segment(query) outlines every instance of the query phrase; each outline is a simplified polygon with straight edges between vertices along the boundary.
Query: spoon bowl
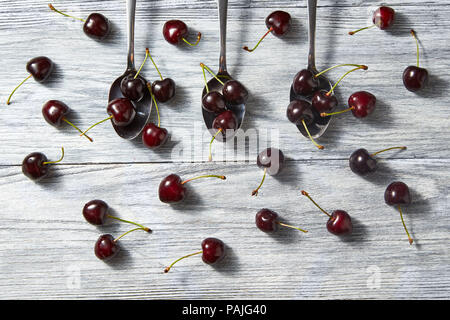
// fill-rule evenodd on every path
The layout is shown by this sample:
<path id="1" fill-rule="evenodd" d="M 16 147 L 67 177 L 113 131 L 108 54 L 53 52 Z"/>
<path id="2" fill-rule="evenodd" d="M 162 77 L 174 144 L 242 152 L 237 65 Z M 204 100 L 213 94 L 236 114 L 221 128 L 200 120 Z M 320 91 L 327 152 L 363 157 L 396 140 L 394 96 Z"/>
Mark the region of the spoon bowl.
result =
<path id="1" fill-rule="evenodd" d="M 316 22 L 317 0 L 307 0 L 308 8 L 309 32 L 309 45 L 308 64 L 307 69 L 315 75 L 318 73 L 315 64 L 315 38 Z M 314 139 L 321 137 L 325 132 L 329 125 L 332 117 L 331 116 L 323 117 L 312 107 L 313 116 L 314 116 L 312 123 L 306 126 Z M 328 79 L 322 75 L 317 78 L 319 81 L 319 86 L 318 90 L 322 90 L 331 91 L 332 85 Z M 291 84 L 290 95 L 290 101 L 297 100 L 304 100 L 310 103 L 313 95 L 308 96 L 296 95 Z M 296 126 L 303 136 L 309 138 L 308 134 L 303 125 Z"/>
<path id="2" fill-rule="evenodd" d="M 245 104 L 234 105 L 227 103 L 226 105 L 227 109 L 233 112 L 236 117 L 237 121 L 237 128 L 236 130 L 240 128 L 244 119 L 245 113 Z M 216 134 L 217 130 L 213 128 L 213 122 L 218 114 L 211 112 L 209 112 L 202 108 L 203 118 L 206 126 L 209 131 L 213 136 Z M 209 91 L 216 91 L 220 93 L 222 92 L 223 85 L 213 77 L 207 84 Z M 219 72 L 217 75 L 218 78 L 223 78 L 224 81 L 233 80 L 231 76 L 225 71 L 223 72 Z M 232 136 L 219 135 L 215 138 L 220 141 L 225 141 L 227 137 L 231 138 Z M 202 93 L 202 97 L 207 94 L 207 90 L 205 85 Z"/>
<path id="3" fill-rule="evenodd" d="M 135 118 L 133 120 L 128 126 L 116 126 L 111 119 L 113 127 L 118 135 L 123 138 L 129 140 L 136 139 L 142 131 L 144 127 L 149 120 L 153 103 L 150 92 L 146 90 L 143 98 L 138 102 L 132 102 L 136 112 Z M 134 59 L 134 40 L 135 18 L 136 0 L 126 0 L 127 10 L 128 41 L 128 52 L 127 69 L 124 74 L 116 79 L 111 86 L 108 98 L 108 103 L 117 98 L 122 98 L 124 97 L 120 89 L 121 80 L 127 76 L 136 74 Z M 147 81 L 139 75 L 146 83 Z"/>

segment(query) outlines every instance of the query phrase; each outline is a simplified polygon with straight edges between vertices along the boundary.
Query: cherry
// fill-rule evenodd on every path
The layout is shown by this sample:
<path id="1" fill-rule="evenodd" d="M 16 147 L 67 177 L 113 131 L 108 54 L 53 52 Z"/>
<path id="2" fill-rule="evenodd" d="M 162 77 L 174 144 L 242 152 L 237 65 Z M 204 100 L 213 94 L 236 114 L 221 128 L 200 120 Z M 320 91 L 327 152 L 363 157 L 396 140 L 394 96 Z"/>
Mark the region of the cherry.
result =
<path id="1" fill-rule="evenodd" d="M 29 79 L 33 77 L 35 81 L 40 82 L 44 82 L 49 77 L 53 70 L 54 66 L 53 62 L 48 58 L 44 56 L 40 56 L 32 59 L 27 62 L 26 69 L 30 75 L 21 82 L 18 86 L 14 88 L 7 100 L 7 105 L 9 105 L 12 97 L 16 90 L 24 83 Z"/>
<path id="2" fill-rule="evenodd" d="M 412 244 L 413 240 L 410 235 L 405 224 L 401 208 L 401 205 L 408 206 L 411 202 L 411 198 L 409 188 L 405 183 L 399 181 L 395 181 L 388 185 L 385 191 L 384 197 L 385 203 L 391 206 L 397 205 L 399 210 L 402 223 L 408 237 L 409 243 Z"/>
<path id="3" fill-rule="evenodd" d="M 291 228 L 296 229 L 305 233 L 309 232 L 308 231 L 289 225 L 282 223 L 278 221 L 278 214 L 275 212 L 271 210 L 265 208 L 260 210 L 259 210 L 257 214 L 256 213 L 255 222 L 257 227 L 261 230 L 268 233 L 272 232 L 277 231 L 279 226 L 282 226 Z"/>
<path id="4" fill-rule="evenodd" d="M 338 101 L 335 95 L 329 93 L 328 91 L 324 90 L 318 90 L 314 95 L 311 102 L 312 107 L 314 107 L 319 113 L 332 111 L 338 104 Z"/>
<path id="5" fill-rule="evenodd" d="M 404 70 L 403 75 L 403 81 L 404 85 L 409 91 L 414 92 L 418 91 L 424 88 L 428 81 L 428 73 L 427 69 L 419 67 L 419 44 L 417 38 L 413 29 L 410 31 L 416 42 L 417 52 L 417 66 L 409 66 Z"/>
<path id="6" fill-rule="evenodd" d="M 120 246 L 118 244 L 119 239 L 120 239 L 126 235 L 137 230 L 143 230 L 151 233 L 152 232 L 149 228 L 143 227 L 139 227 L 128 231 L 116 238 L 109 234 L 105 234 L 100 236 L 95 244 L 94 249 L 95 255 L 101 260 L 108 260 L 112 258 L 117 255 L 120 250 Z M 121 220 L 121 221 L 128 222 L 128 221 Z"/>
<path id="7" fill-rule="evenodd" d="M 113 100 L 109 103 L 107 109 L 107 113 L 112 117 L 110 117 L 115 125 L 120 126 L 126 126 L 130 124 L 134 119 L 136 112 L 134 106 L 130 100 L 125 98 L 118 98 Z"/>
<path id="8" fill-rule="evenodd" d="M 202 254 L 202 259 L 204 263 L 211 265 L 221 261 L 225 256 L 226 252 L 224 243 L 220 239 L 214 238 L 205 238 L 201 244 L 202 250 L 182 257 L 173 262 L 169 267 L 165 268 L 164 273 L 168 273 L 175 263 L 181 260 L 189 257 L 195 255 Z"/>
<path id="9" fill-rule="evenodd" d="M 382 30 L 384 30 L 389 28 L 393 25 L 395 18 L 395 12 L 392 8 L 384 6 L 381 6 L 374 12 L 373 17 L 373 25 L 359 29 L 358 30 L 349 32 L 349 35 L 352 35 L 360 31 L 371 28 L 376 26 Z"/>
<path id="10" fill-rule="evenodd" d="M 34 152 L 30 154 L 25 157 L 22 163 L 22 170 L 23 174 L 32 180 L 37 181 L 47 176 L 49 172 L 49 165 L 58 163 L 62 161 L 64 157 L 64 148 L 60 148 L 62 149 L 62 155 L 60 159 L 56 161 L 48 161 L 47 157 L 42 153 L 38 152 Z"/>
<path id="11" fill-rule="evenodd" d="M 293 91 L 294 91 L 296 95 L 308 96 L 314 93 L 319 87 L 319 81 L 315 76 L 312 71 L 311 71 L 307 69 L 303 69 L 296 74 L 293 81 Z"/>
<path id="12" fill-rule="evenodd" d="M 149 56 L 150 56 L 148 47 L 146 51 L 145 57 L 140 67 L 137 72 L 133 75 L 129 75 L 123 78 L 120 84 L 120 89 L 123 95 L 127 98 L 133 101 L 140 101 L 144 97 L 146 88 L 147 88 L 146 81 L 141 77 L 139 75 Z"/>
<path id="13" fill-rule="evenodd" d="M 152 87 L 152 89 L 153 93 L 158 101 L 162 102 L 166 102 L 170 100 L 171 98 L 175 96 L 175 82 L 171 78 L 167 78 L 163 79 L 161 76 L 161 80 L 157 80 L 153 82 Z"/>
<path id="14" fill-rule="evenodd" d="M 168 203 L 176 203 L 182 201 L 185 197 L 187 189 L 186 190 L 185 184 L 190 181 L 202 178 L 212 177 L 217 178 L 224 180 L 227 178 L 223 176 L 215 175 L 204 175 L 193 178 L 183 181 L 182 182 L 181 177 L 175 174 L 171 174 L 162 180 L 159 186 L 159 198 L 161 202 Z"/>
<path id="15" fill-rule="evenodd" d="M 111 25 L 109 21 L 106 17 L 99 13 L 92 13 L 85 19 L 78 18 L 67 14 L 60 11 L 54 8 L 53 5 L 49 4 L 49 8 L 54 11 L 65 16 L 84 22 L 83 29 L 84 33 L 89 37 L 96 40 L 103 40 L 110 33 Z"/>
<path id="16" fill-rule="evenodd" d="M 339 236 L 344 235 L 348 235 L 352 233 L 353 227 L 350 215 L 346 211 L 340 210 L 336 210 L 331 214 L 330 214 L 321 208 L 310 196 L 307 192 L 302 190 L 301 193 L 312 201 L 317 208 L 318 208 L 330 218 L 327 222 L 327 230 L 331 233 Z"/>
<path id="17" fill-rule="evenodd" d="M 310 139 L 315 146 L 319 149 L 325 149 L 322 145 L 317 144 L 311 135 L 307 126 L 313 122 L 314 118 L 312 109 L 311 104 L 306 101 L 302 100 L 294 100 L 288 105 L 286 114 L 288 119 L 293 123 L 298 126 L 303 125 Z"/>
<path id="18" fill-rule="evenodd" d="M 244 50 L 251 52 L 255 50 L 259 45 L 264 38 L 270 33 L 271 33 L 278 37 L 282 36 L 288 32 L 291 26 L 291 18 L 290 14 L 284 11 L 277 10 L 273 12 L 266 18 L 265 22 L 268 30 L 260 39 L 253 49 L 250 49 L 246 46 L 243 47 Z"/>
<path id="19" fill-rule="evenodd" d="M 117 98 L 111 101 L 110 101 L 107 107 L 107 112 L 110 116 L 92 125 L 87 129 L 83 132 L 81 132 L 80 136 L 84 135 L 94 127 L 108 120 L 112 120 L 114 125 L 123 127 L 128 125 L 134 120 L 136 113 L 135 108 L 132 102 L 127 98 Z"/>
<path id="20" fill-rule="evenodd" d="M 144 230 L 144 231 L 151 232 L 150 228 L 145 227 L 140 224 L 130 221 L 125 220 L 111 215 L 108 213 L 109 207 L 107 203 L 101 200 L 95 199 L 97 200 L 92 200 L 86 203 L 83 208 L 82 212 L 85 219 L 90 223 L 94 225 L 103 225 L 106 219 L 109 218 L 117 220 L 123 222 L 136 225 Z"/>
<path id="21" fill-rule="evenodd" d="M 226 110 L 226 103 L 224 98 L 223 95 L 216 91 L 210 91 L 205 94 L 202 99 L 202 106 L 206 111 L 216 113 L 220 113 Z"/>
<path id="22" fill-rule="evenodd" d="M 365 118 L 375 110 L 376 102 L 376 97 L 372 94 L 366 91 L 361 91 L 353 93 L 348 100 L 349 108 L 338 112 L 330 113 L 321 113 L 321 116 L 324 117 L 344 113 L 348 111 L 352 111 L 353 115 L 357 118 Z"/>
<path id="23" fill-rule="evenodd" d="M 349 159 L 349 164 L 352 171 L 357 174 L 362 176 L 377 170 L 377 160 L 373 157 L 378 154 L 389 150 L 398 149 L 405 150 L 407 147 L 393 147 L 386 149 L 370 154 L 367 150 L 362 148 L 357 150 L 353 152 Z"/>
<path id="24" fill-rule="evenodd" d="M 218 130 L 212 138 L 209 145 L 209 161 L 212 161 L 212 152 L 211 150 L 212 144 L 218 134 L 221 133 L 222 135 L 222 139 L 226 139 L 226 137 L 231 136 L 238 127 L 237 119 L 233 112 L 229 110 L 226 110 L 221 113 L 214 119 L 212 124 L 212 128 Z"/>
<path id="25" fill-rule="evenodd" d="M 245 104 L 248 98 L 248 92 L 246 88 L 239 81 L 235 80 L 227 80 L 223 86 L 222 91 L 223 96 L 225 100 L 229 103 L 233 105 L 236 105 Z"/>
<path id="26" fill-rule="evenodd" d="M 186 24 L 180 20 L 169 20 L 164 24 L 163 29 L 163 35 L 166 41 L 174 45 L 178 45 L 182 40 L 186 43 L 191 46 L 196 46 L 199 42 L 201 38 L 201 34 L 199 31 L 197 37 L 197 41 L 193 44 L 189 42 L 185 39 L 188 33 L 188 29 Z"/>
<path id="27" fill-rule="evenodd" d="M 70 111 L 69 107 L 64 103 L 60 101 L 56 100 L 49 100 L 43 105 L 42 112 L 44 119 L 51 125 L 55 127 L 60 127 L 62 124 L 62 122 L 65 122 L 74 128 L 81 133 L 83 132 L 66 118 L 67 115 Z M 86 135 L 86 138 L 92 142 L 94 141 L 90 137 Z"/>
<path id="28" fill-rule="evenodd" d="M 264 172 L 262 180 L 259 186 L 252 193 L 253 197 L 257 195 L 259 190 L 263 184 L 267 173 L 273 176 L 278 174 L 282 169 L 284 165 L 284 161 L 285 159 L 284 155 L 282 151 L 276 148 L 271 147 L 264 150 L 258 154 L 257 159 L 257 164 L 259 168 L 263 168 Z"/>

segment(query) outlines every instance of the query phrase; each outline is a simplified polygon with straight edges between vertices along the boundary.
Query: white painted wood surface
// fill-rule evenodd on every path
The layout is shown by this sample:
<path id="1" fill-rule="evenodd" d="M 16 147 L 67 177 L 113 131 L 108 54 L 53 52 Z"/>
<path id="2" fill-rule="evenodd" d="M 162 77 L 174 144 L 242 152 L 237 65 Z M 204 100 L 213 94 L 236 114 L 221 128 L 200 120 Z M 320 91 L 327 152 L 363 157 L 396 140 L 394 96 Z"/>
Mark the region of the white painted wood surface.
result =
<path id="1" fill-rule="evenodd" d="M 230 1 L 228 28 L 228 64 L 230 73 L 244 83 L 251 93 L 243 130 L 258 130 L 259 143 L 231 158 L 233 144 L 215 144 L 215 163 L 206 162 L 209 134 L 203 134 L 199 99 L 204 83 L 199 65 L 202 61 L 215 70 L 218 62 L 218 21 L 215 1 L 138 1 L 136 27 L 136 61 L 143 59 L 145 47 L 149 47 L 163 74 L 176 80 L 178 92 L 175 101 L 161 106 L 162 125 L 170 130 L 173 139 L 157 153 L 144 148 L 139 141 L 130 142 L 119 139 L 108 123 L 92 130 L 92 144 L 68 127 L 60 131 L 48 125 L 41 116 L 41 105 L 51 98 L 65 101 L 74 111 L 73 120 L 83 128 L 104 117 L 109 84 L 124 71 L 126 56 L 125 1 L 55 1 L 55 7 L 84 17 L 94 10 L 105 14 L 113 22 L 114 30 L 105 44 L 92 41 L 82 33 L 80 24 L 50 12 L 45 1 L 32 0 L 0 1 L 0 74 L 1 101 L 5 101 L 11 89 L 26 76 L 25 63 L 34 56 L 48 55 L 58 66 L 49 84 L 26 83 L 15 95 L 11 105 L 0 107 L 2 146 L 0 160 L 0 298 L 193 298 L 212 299 L 229 298 L 272 299 L 351 298 L 446 299 L 450 298 L 449 205 L 450 154 L 449 145 L 448 87 L 450 82 L 448 38 L 450 1 L 389 1 L 398 14 L 396 26 L 388 33 L 375 29 L 350 37 L 348 31 L 368 24 L 368 14 L 378 1 L 318 1 L 317 62 L 319 70 L 338 63 L 365 63 L 370 70 L 350 75 L 337 92 L 343 103 L 354 90 L 369 90 L 379 98 L 377 111 L 367 120 L 358 120 L 349 115 L 336 117 L 321 142 L 326 147 L 322 152 L 314 148 L 285 117 L 291 79 L 306 64 L 307 44 L 306 1 Z M 93 245 L 98 235 L 105 232 L 117 235 L 129 229 L 126 225 L 113 223 L 98 229 L 86 223 L 80 214 L 84 203 L 97 197 L 106 200 L 120 217 L 134 219 L 154 229 L 153 235 L 135 232 L 122 240 L 123 251 L 110 265 L 100 261 L 93 255 Z M 160 203 L 156 190 L 161 179 L 172 172 L 188 177 L 208 172 L 226 174 L 227 180 L 198 180 L 189 185 L 190 195 L 183 204 L 173 207 Z M 350 172 L 346 158 L 359 146 L 374 151 L 394 145 L 408 145 L 408 151 L 388 154 L 378 173 L 365 180 Z M 269 177 L 257 198 L 249 195 L 259 182 L 263 172 L 255 166 L 255 154 L 271 140 L 276 141 L 289 159 L 285 170 L 278 179 Z M 307 189 L 325 209 L 346 209 L 356 221 L 353 239 L 342 241 L 325 231 L 326 218 L 300 195 L 300 189 Z M 202 263 L 198 256 L 181 262 L 168 274 L 161 273 L 166 265 L 180 256 L 198 250 L 202 239 L 209 236 L 221 237 L 230 249 L 227 259 L 217 270 Z M 20 162 L 30 151 L 41 151 L 53 159 L 59 156 L 59 146 L 66 147 L 66 157 L 48 180 L 36 185 L 21 174 Z M 405 210 L 405 218 L 416 244 L 409 246 L 397 212 L 383 203 L 384 188 L 393 180 L 403 180 L 413 191 L 414 203 Z M 408 29 L 415 28 L 421 43 L 421 63 L 431 74 L 431 85 L 420 95 L 410 93 L 402 86 L 401 73 L 406 66 L 415 63 L 415 46 Z M 264 18 L 276 8 L 289 11 L 295 20 L 291 31 L 283 40 L 269 36 L 253 54 L 245 53 L 240 47 L 254 44 L 265 28 Z M 160 31 L 164 22 L 173 18 L 183 19 L 193 31 L 201 31 L 204 38 L 197 48 L 174 47 L 165 42 Z M 288 222 L 310 230 L 306 235 L 284 229 L 272 237 L 261 232 L 254 226 L 254 214 L 265 206 L 278 212 Z M 156 73 L 149 63 L 144 68 L 145 77 L 156 80 Z M 328 76 L 335 81 L 343 71 L 333 70 Z M 223 162 L 222 146 L 230 161 Z"/>

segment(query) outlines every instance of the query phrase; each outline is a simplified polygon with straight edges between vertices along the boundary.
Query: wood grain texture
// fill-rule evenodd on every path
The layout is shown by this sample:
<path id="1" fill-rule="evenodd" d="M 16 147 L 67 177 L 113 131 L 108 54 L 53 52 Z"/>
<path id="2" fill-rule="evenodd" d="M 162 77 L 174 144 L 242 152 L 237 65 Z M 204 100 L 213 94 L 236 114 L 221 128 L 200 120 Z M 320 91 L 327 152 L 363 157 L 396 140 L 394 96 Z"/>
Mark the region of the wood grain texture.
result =
<path id="1" fill-rule="evenodd" d="M 363 299 L 450 299 L 449 200 L 450 157 L 449 146 L 448 86 L 450 82 L 448 38 L 450 1 L 389 1 L 399 15 L 393 30 L 386 32 L 375 29 L 350 37 L 347 32 L 370 23 L 370 11 L 378 2 L 319 0 L 317 40 L 317 62 L 319 70 L 340 63 L 365 63 L 369 71 L 356 73 L 345 79 L 337 93 L 344 109 L 347 97 L 356 90 L 368 90 L 378 97 L 377 111 L 364 121 L 348 115 L 335 118 L 320 143 L 326 146 L 322 152 L 314 148 L 285 117 L 290 85 L 295 73 L 307 64 L 307 22 L 306 1 L 229 1 L 227 54 L 229 72 L 245 84 L 251 93 L 243 129 L 249 138 L 247 146 L 217 143 L 214 147 L 214 164 L 206 161 L 210 134 L 203 129 L 199 97 L 204 85 L 199 62 L 203 62 L 216 71 L 218 63 L 218 21 L 215 1 L 182 0 L 138 1 L 136 28 L 136 55 L 138 64 L 148 46 L 163 75 L 175 79 L 178 93 L 174 101 L 160 105 L 162 125 L 171 132 L 171 141 L 155 153 L 143 147 L 140 141 L 122 141 L 107 123 L 92 130 L 92 144 L 67 127 L 58 131 L 43 120 L 40 107 L 49 99 L 61 99 L 73 109 L 72 120 L 83 128 L 104 118 L 109 84 L 124 71 L 126 58 L 126 29 L 125 2 L 121 0 L 101 1 L 55 1 L 54 6 L 84 18 L 94 10 L 105 14 L 113 23 L 113 33 L 105 43 L 93 42 L 82 33 L 80 24 L 49 11 L 47 1 L 19 0 L 0 2 L 0 62 L 0 101 L 5 101 L 13 87 L 26 76 L 25 63 L 34 56 L 47 55 L 58 65 L 52 78 L 46 85 L 31 81 L 18 90 L 10 106 L 0 103 L 2 150 L 0 158 L 0 220 L 0 299 L 23 298 L 138 298 L 161 299 L 174 298 Z M 100 230 L 86 223 L 81 216 L 82 205 L 95 197 L 106 200 L 118 215 L 145 223 L 156 231 L 151 235 L 136 232 L 123 239 L 121 256 L 109 265 L 101 262 L 93 255 L 93 244 L 100 233 L 109 232 L 116 235 L 129 229 L 126 225 L 112 223 Z M 156 191 L 161 178 L 173 172 L 188 177 L 208 172 L 227 174 L 227 181 L 207 180 L 192 182 L 189 198 L 181 205 L 173 207 L 160 203 Z M 201 240 L 209 235 L 222 238 L 230 249 L 226 262 L 215 270 L 194 257 L 181 263 L 168 274 L 162 274 L 164 267 L 179 256 L 198 250 Z M 408 150 L 384 155 L 380 172 L 365 180 L 349 172 L 347 158 L 358 146 L 373 151 L 396 145 L 408 145 Z M 326 217 L 316 210 L 298 191 L 306 188 L 326 209 L 346 209 L 355 220 L 355 235 L 342 242 L 326 232 Z M 54 167 L 54 175 L 39 185 L 23 177 L 19 163 L 31 151 L 43 151 L 50 159 L 57 159 L 61 145 L 67 150 L 64 163 Z M 254 163 L 258 151 L 270 144 L 281 148 L 288 158 L 288 165 L 279 178 L 267 178 L 258 198 L 249 196 L 263 174 Z M 383 191 L 392 180 L 404 180 L 413 190 L 414 205 L 406 209 L 405 221 L 417 242 L 410 248 L 397 211 L 384 204 Z M 420 96 L 404 89 L 401 78 L 404 67 L 415 63 L 415 44 L 408 31 L 415 28 L 421 44 L 421 63 L 431 74 L 431 84 Z M 264 18 L 275 9 L 287 10 L 294 17 L 292 31 L 283 40 L 269 36 L 253 54 L 245 53 L 240 47 L 253 44 L 265 29 Z M 198 30 L 204 35 L 197 48 L 173 47 L 163 40 L 161 29 L 166 19 L 184 19 L 193 38 Z M 277 211 L 287 222 L 310 230 L 306 235 L 284 229 L 271 238 L 254 227 L 254 214 L 265 206 Z M 150 63 L 145 66 L 144 75 L 152 81 L 158 76 Z M 343 70 L 333 70 L 328 76 L 335 81 Z"/>

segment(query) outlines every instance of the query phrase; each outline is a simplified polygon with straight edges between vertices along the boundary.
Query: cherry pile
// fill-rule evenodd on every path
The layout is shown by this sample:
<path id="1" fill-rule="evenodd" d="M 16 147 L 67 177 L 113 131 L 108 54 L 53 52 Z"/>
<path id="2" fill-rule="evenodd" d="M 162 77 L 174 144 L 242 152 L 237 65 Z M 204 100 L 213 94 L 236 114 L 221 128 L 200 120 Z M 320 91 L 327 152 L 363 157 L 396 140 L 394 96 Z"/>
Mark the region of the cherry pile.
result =
<path id="1" fill-rule="evenodd" d="M 165 144 L 169 137 L 168 129 L 162 127 L 158 104 L 170 101 L 175 95 L 176 90 L 175 81 L 170 78 L 164 78 L 147 48 L 144 60 L 139 69 L 123 78 L 120 84 L 120 90 L 123 96 L 109 102 L 106 109 L 108 117 L 94 124 L 84 132 L 67 119 L 71 109 L 63 102 L 58 100 L 49 100 L 42 106 L 42 115 L 49 124 L 59 128 L 65 123 L 71 126 L 90 141 L 94 140 L 85 134 L 97 125 L 109 120 L 116 126 L 127 127 L 133 122 L 136 116 L 136 103 L 142 100 L 145 94 L 150 94 L 156 109 L 158 119 L 157 123 L 146 123 L 142 133 L 142 144 L 150 149 L 155 149 Z M 303 126 L 316 147 L 320 149 L 325 148 L 316 142 L 308 130 L 308 126 L 322 117 L 327 117 L 351 111 L 355 118 L 366 118 L 376 109 L 376 98 L 372 93 L 365 91 L 354 92 L 348 99 L 348 108 L 340 111 L 334 111 L 340 105 L 334 91 L 338 84 L 350 73 L 357 70 L 367 70 L 368 66 L 357 64 L 340 64 L 316 73 L 308 69 L 300 70 L 293 79 L 292 87 L 295 95 L 307 97 L 309 101 L 302 99 L 294 100 L 287 106 L 286 115 L 288 120 L 298 126 Z M 236 80 L 215 74 L 204 64 L 200 62 L 206 87 L 206 93 L 201 98 L 203 109 L 214 116 L 212 127 L 215 131 L 209 146 L 209 160 L 212 160 L 211 145 L 220 133 L 223 140 L 238 129 L 238 121 L 232 106 L 246 104 L 249 94 L 244 85 Z M 120 249 L 119 240 L 126 235 L 137 230 L 142 230 L 151 233 L 151 229 L 135 222 L 122 219 L 111 214 L 107 202 L 97 199 L 85 203 L 82 212 L 83 216 L 88 223 L 97 226 L 104 226 L 107 219 L 132 224 L 136 227 L 117 237 L 107 234 L 100 235 L 94 246 L 94 253 L 100 260 L 108 260 L 116 256 Z M 158 188 L 158 195 L 161 202 L 174 205 L 182 202 L 188 194 L 186 184 L 191 181 L 203 178 L 215 178 L 226 180 L 226 176 L 209 174 L 183 180 L 178 174 L 170 174 L 161 181 Z M 271 147 L 259 152 L 255 164 L 264 171 L 260 183 L 251 193 L 252 197 L 258 195 L 267 175 L 274 176 L 279 174 L 285 166 L 285 156 L 281 150 Z M 64 148 L 61 148 L 62 154 L 59 160 L 49 161 L 43 153 L 33 152 L 26 156 L 22 163 L 22 171 L 25 176 L 34 181 L 39 181 L 49 175 L 51 166 L 58 164 L 64 159 Z M 405 150 L 406 146 L 388 148 L 372 153 L 363 148 L 358 149 L 352 153 L 349 159 L 350 170 L 361 177 L 375 173 L 378 168 L 376 156 L 381 153 L 393 150 Z M 339 209 L 330 213 L 317 204 L 307 191 L 302 190 L 301 194 L 306 197 L 323 213 L 329 218 L 326 223 L 327 231 L 338 236 L 350 236 L 354 230 L 351 217 L 346 211 Z M 224 241 L 209 236 L 201 242 L 201 250 L 185 255 L 171 263 L 163 272 L 167 273 L 179 261 L 192 256 L 201 254 L 204 263 L 213 265 L 223 260 L 226 254 Z M 398 208 L 401 220 L 410 244 L 413 240 L 405 224 L 402 208 L 412 203 L 409 187 L 403 182 L 396 181 L 388 185 L 384 194 L 385 204 Z M 110 33 L 111 25 L 108 19 L 99 13 L 92 13 L 85 19 L 74 17 L 58 10 L 49 4 L 50 9 L 65 16 L 84 22 L 83 31 L 88 37 L 102 41 Z M 9 105 L 14 92 L 32 76 L 37 82 L 44 82 L 49 78 L 54 68 L 53 61 L 43 55 L 29 60 L 25 67 L 29 74 L 12 92 L 6 101 Z M 410 31 L 415 40 L 417 49 L 417 65 L 407 67 L 403 74 L 403 85 L 410 91 L 415 92 L 424 88 L 428 79 L 428 71 L 419 66 L 419 44 L 415 31 Z M 271 33 L 278 37 L 285 35 L 290 29 L 292 21 L 289 13 L 277 10 L 271 13 L 266 19 L 267 31 L 253 48 L 243 47 L 250 52 L 254 51 L 266 36 Z M 188 27 L 182 20 L 170 20 L 163 25 L 163 36 L 166 41 L 174 45 L 185 43 L 191 46 L 196 46 L 202 37 L 199 31 L 196 43 L 188 42 Z M 278 231 L 280 226 L 298 230 L 307 234 L 306 230 L 281 222 L 278 214 L 272 210 L 264 208 L 257 212 L 255 219 L 256 228 L 269 234 Z M 394 24 L 395 12 L 392 8 L 382 6 L 376 10 L 373 16 L 373 25 L 350 32 L 351 35 L 376 26 L 383 31 Z M 335 68 L 352 66 L 328 91 L 320 89 L 321 75 Z M 160 79 L 147 83 L 140 73 L 149 57 Z M 206 70 L 222 85 L 219 90 L 210 90 L 206 79 Z"/>

